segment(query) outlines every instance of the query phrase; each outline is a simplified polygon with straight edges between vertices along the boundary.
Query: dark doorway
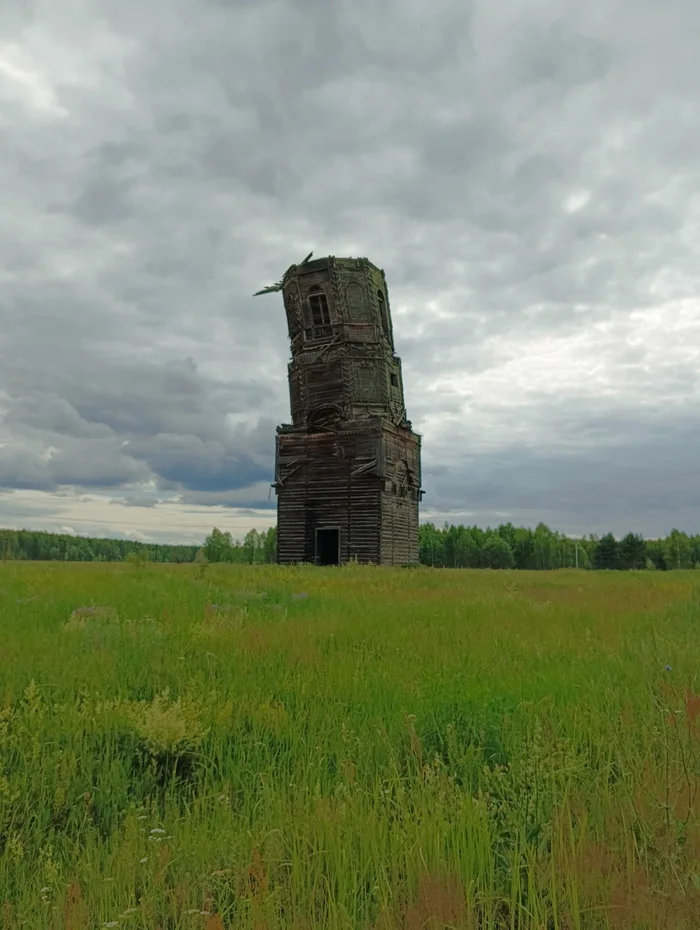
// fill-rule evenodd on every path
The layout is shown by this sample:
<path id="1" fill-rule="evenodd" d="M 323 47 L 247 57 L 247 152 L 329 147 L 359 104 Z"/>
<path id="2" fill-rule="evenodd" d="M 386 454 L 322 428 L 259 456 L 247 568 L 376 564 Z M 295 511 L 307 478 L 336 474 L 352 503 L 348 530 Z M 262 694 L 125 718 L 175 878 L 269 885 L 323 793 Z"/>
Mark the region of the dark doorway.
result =
<path id="1" fill-rule="evenodd" d="M 339 540 L 339 530 L 336 528 L 318 528 L 316 531 L 316 546 L 315 561 L 317 565 L 339 565 L 340 561 Z"/>

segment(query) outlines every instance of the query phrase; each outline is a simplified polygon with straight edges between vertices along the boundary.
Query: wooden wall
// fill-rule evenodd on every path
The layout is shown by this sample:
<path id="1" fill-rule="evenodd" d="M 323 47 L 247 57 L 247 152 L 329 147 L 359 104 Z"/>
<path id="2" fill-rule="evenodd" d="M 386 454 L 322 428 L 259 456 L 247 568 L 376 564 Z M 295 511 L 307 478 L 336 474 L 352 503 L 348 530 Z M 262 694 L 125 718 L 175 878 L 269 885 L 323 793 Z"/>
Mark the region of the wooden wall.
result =
<path id="1" fill-rule="evenodd" d="M 278 562 L 314 561 L 316 527 L 338 527 L 340 531 L 340 559 L 387 564 L 415 563 L 418 559 L 418 506 L 420 483 L 420 439 L 408 429 L 396 428 L 378 418 L 350 421 L 341 428 L 312 434 L 289 426 L 278 429 L 277 447 L 276 489 L 278 497 Z"/>

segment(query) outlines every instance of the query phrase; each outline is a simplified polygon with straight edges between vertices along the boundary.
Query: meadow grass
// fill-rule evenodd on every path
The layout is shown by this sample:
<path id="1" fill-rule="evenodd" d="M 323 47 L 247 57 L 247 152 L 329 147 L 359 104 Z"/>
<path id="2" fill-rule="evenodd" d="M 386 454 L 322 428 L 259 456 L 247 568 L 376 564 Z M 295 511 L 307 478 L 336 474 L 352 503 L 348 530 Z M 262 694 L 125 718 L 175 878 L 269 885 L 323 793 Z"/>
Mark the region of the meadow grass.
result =
<path id="1" fill-rule="evenodd" d="M 118 927 L 148 930 L 323 928 L 522 928 L 566 930 L 700 927 L 700 682 L 700 573 L 547 573 L 256 566 L 197 566 L 4 563 L 0 567 L 0 921 L 2 930 Z"/>

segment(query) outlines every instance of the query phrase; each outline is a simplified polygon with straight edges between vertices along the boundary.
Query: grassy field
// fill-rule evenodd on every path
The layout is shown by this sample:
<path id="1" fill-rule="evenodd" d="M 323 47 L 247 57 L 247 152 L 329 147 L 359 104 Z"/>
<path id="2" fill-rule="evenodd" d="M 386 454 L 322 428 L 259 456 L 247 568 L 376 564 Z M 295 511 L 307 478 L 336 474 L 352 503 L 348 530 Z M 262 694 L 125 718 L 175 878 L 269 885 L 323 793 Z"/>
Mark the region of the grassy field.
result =
<path id="1" fill-rule="evenodd" d="M 700 572 L 599 574 L 309 568 L 8 564 L 0 565 L 0 921 L 3 930 L 114 927 L 169 930 L 308 928 L 647 928 L 700 928 L 700 680 Z"/>

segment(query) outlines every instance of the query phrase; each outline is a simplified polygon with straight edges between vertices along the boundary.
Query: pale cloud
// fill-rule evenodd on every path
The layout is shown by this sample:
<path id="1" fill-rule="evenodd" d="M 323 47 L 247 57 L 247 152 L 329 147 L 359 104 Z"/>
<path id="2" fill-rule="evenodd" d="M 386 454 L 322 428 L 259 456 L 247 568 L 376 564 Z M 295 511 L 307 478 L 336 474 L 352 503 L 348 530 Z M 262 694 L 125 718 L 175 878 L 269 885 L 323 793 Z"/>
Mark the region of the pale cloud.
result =
<path id="1" fill-rule="evenodd" d="M 0 43 L 0 82 L 4 80 L 4 87 L 6 91 L 13 88 L 19 92 L 20 98 L 27 102 L 34 109 L 63 117 L 68 116 L 68 112 L 58 101 L 53 87 L 25 49 L 15 44 Z"/>
<path id="2" fill-rule="evenodd" d="M 386 269 L 411 419 L 424 436 L 424 517 L 537 523 L 541 518 L 570 532 L 639 529 L 658 534 L 679 523 L 696 530 L 700 517 L 692 508 L 698 398 L 700 195 L 697 34 L 700 8 L 689 1 L 597 0 L 587 4 L 534 0 L 506 8 L 482 0 L 385 3 L 313 0 L 100 2 L 39 0 L 0 11 L 0 180 L 5 198 L 0 224 L 0 522 L 190 540 L 219 524 L 236 534 L 274 522 L 272 479 L 275 424 L 288 420 L 287 331 L 279 296 L 249 296 L 307 253 L 366 255 Z"/>
<path id="3" fill-rule="evenodd" d="M 133 500 L 114 498 L 105 495 L 69 493 L 59 496 L 33 490 L 16 490 L 3 495 L 0 504 L 0 512 L 7 515 L 3 525 L 11 524 L 22 528 L 92 536 L 112 536 L 165 543 L 179 542 L 190 545 L 200 544 L 214 525 L 231 532 L 234 538 L 241 540 L 250 528 L 267 529 L 275 520 L 271 511 L 247 507 L 236 508 L 214 502 L 201 504 L 166 500 L 154 502 L 152 506 L 135 506 Z"/>
<path id="4" fill-rule="evenodd" d="M 581 191 L 571 195 L 566 201 L 565 208 L 568 213 L 574 213 L 584 208 L 589 202 L 591 198 L 590 191 Z"/>

